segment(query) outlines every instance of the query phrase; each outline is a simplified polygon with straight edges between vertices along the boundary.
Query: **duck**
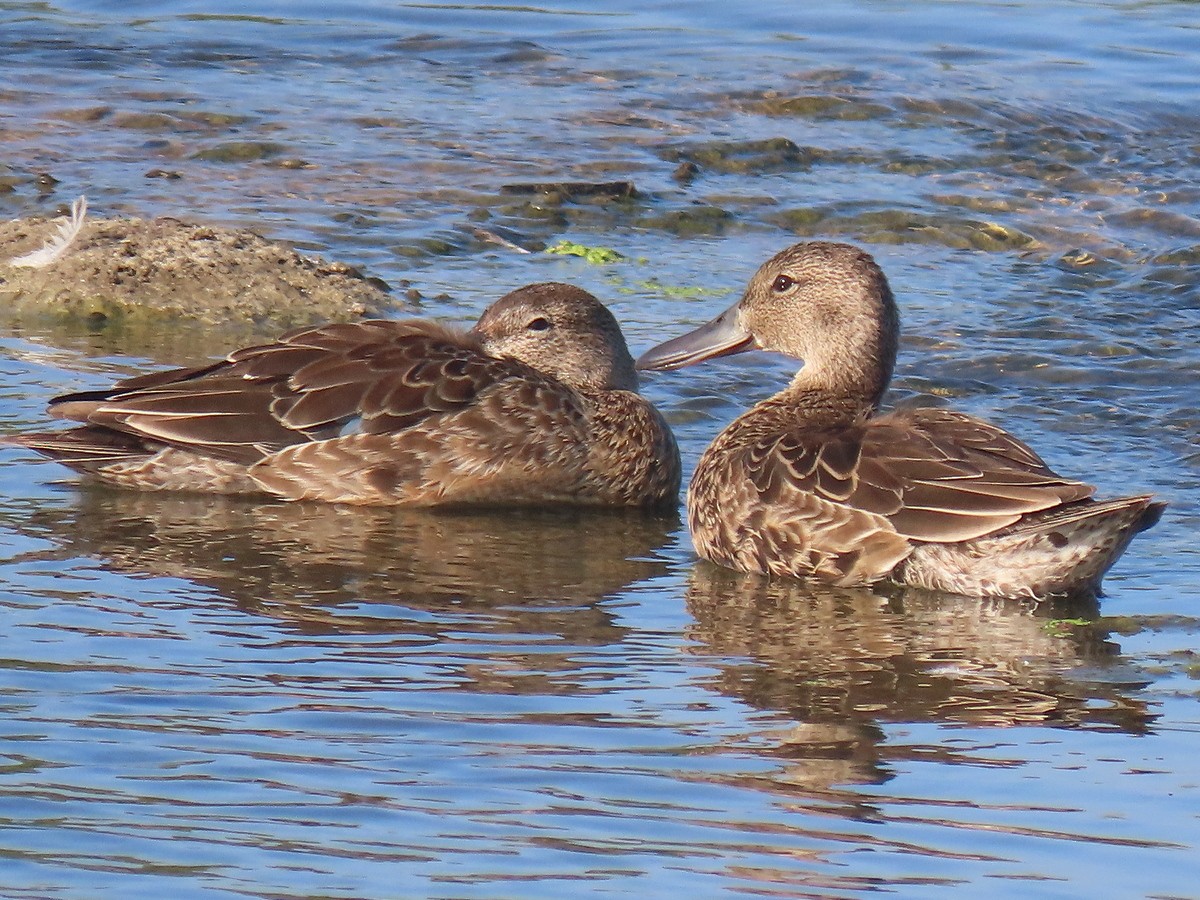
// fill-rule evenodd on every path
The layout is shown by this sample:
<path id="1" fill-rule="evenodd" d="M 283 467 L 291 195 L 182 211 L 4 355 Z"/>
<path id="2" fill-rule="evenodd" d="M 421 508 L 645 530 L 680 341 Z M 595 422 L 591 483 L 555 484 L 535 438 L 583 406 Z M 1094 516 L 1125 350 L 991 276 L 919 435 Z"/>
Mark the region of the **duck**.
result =
<path id="1" fill-rule="evenodd" d="M 523 286 L 491 304 L 468 332 L 428 320 L 369 319 L 294 329 L 270 343 L 239 349 L 219 362 L 131 377 L 105 389 L 64 395 L 49 402 L 49 416 L 75 423 L 70 429 L 19 434 L 7 441 L 33 450 L 109 486 L 139 490 L 264 495 L 287 500 L 382 506 L 563 505 L 676 510 L 681 476 L 678 448 L 670 428 L 657 410 L 638 393 L 638 376 L 617 319 L 592 293 L 568 284 L 552 282 Z"/>
<path id="2" fill-rule="evenodd" d="M 841 587 L 887 583 L 985 598 L 1073 596 L 1098 593 L 1101 579 L 1136 535 L 1157 523 L 1166 505 L 1147 495 L 1097 501 L 1093 485 L 1056 474 L 1028 445 L 994 424 L 945 407 L 904 408 L 880 413 L 880 403 L 892 377 L 899 341 L 899 313 L 886 277 L 870 254 L 851 244 L 817 241 L 797 243 L 773 256 L 754 273 L 739 301 L 707 324 L 647 351 L 635 363 L 639 371 L 675 370 L 701 361 L 752 350 L 770 350 L 803 362 L 788 386 L 738 417 L 716 437 L 699 458 L 686 498 L 688 526 L 698 555 L 725 568 L 761 575 L 799 577 Z"/>

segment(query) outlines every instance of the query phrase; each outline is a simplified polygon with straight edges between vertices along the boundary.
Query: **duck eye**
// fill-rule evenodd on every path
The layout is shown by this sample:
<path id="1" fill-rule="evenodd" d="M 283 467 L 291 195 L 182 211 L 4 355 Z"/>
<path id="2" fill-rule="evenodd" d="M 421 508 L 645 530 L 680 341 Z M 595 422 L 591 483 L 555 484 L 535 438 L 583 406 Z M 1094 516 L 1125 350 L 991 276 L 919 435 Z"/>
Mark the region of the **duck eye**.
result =
<path id="1" fill-rule="evenodd" d="M 785 274 L 781 274 L 776 277 L 772 284 L 772 290 L 777 293 L 781 293 L 786 291 L 795 286 L 796 282 L 793 278 Z"/>
<path id="2" fill-rule="evenodd" d="M 543 331 L 548 329 L 552 326 L 549 320 L 544 317 L 538 317 L 533 319 L 528 323 L 527 328 L 532 331 Z"/>

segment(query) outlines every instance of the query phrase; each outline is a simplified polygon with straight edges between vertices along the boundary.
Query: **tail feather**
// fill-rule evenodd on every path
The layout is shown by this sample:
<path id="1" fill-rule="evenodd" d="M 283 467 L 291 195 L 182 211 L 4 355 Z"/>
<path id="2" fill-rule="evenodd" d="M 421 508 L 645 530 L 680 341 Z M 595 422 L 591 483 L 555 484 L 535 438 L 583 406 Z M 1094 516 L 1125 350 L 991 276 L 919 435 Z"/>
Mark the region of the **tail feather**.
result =
<path id="1" fill-rule="evenodd" d="M 1042 581 L 1040 594 L 1064 594 L 1099 591 L 1101 579 L 1125 551 L 1133 537 L 1158 523 L 1167 505 L 1148 496 L 1135 496 L 1101 501 L 1083 501 L 1027 518 L 1003 536 L 996 536 L 997 548 L 1009 550 Z"/>
<path id="2" fill-rule="evenodd" d="M 162 446 L 150 446 L 134 436 L 106 428 L 94 426 L 83 426 L 64 430 L 27 433 L 4 438 L 1 442 L 9 445 L 25 447 L 80 471 L 91 472 L 102 466 L 149 457 L 159 450 Z"/>
<path id="3" fill-rule="evenodd" d="M 193 491 L 207 493 L 264 495 L 264 489 L 251 477 L 243 464 L 168 446 L 100 426 L 85 425 L 60 431 L 31 433 L 0 439 L 0 443 L 28 448 L 111 486 L 139 490 Z"/>
<path id="4" fill-rule="evenodd" d="M 1093 595 L 1099 592 L 1101 579 L 1127 548 L 1134 536 L 1158 523 L 1167 505 L 1148 496 L 1135 496 L 1102 501 L 1083 500 L 1028 516 L 1002 531 L 962 544 L 923 544 L 916 547 L 902 569 L 903 580 L 924 587 L 971 595 L 1044 597 L 1058 595 Z"/>
<path id="5" fill-rule="evenodd" d="M 1156 501 L 1149 494 L 1100 501 L 1086 500 L 1027 516 L 1001 534 L 1017 535 L 1038 533 L 1047 534 L 1055 531 L 1083 527 L 1086 523 L 1105 524 L 1104 531 L 1116 531 L 1128 529 L 1131 537 L 1157 524 L 1168 505 L 1162 501 Z"/>

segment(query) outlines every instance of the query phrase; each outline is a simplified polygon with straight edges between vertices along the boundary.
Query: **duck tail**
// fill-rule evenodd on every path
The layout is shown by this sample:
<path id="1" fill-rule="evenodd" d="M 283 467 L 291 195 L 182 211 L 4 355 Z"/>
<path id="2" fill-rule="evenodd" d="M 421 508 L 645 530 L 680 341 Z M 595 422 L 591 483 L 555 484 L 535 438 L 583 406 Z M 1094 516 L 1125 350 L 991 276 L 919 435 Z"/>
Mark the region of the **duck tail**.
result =
<path id="1" fill-rule="evenodd" d="M 0 437 L 0 445 L 24 447 L 82 472 L 93 473 L 100 467 L 109 464 L 151 455 L 154 451 L 137 438 L 114 430 L 97 426 L 82 426 L 74 428 L 54 431 L 36 432 Z"/>
<path id="2" fill-rule="evenodd" d="M 1060 530 L 1068 537 L 1081 531 L 1087 535 L 1092 528 L 1102 534 L 1127 533 L 1129 538 L 1158 524 L 1168 504 L 1162 501 L 1155 501 L 1152 496 L 1144 495 L 1104 500 L 1086 500 L 1051 509 L 1039 515 L 1028 516 L 1007 532 L 1013 535 L 1034 532 L 1049 534 Z"/>
<path id="3" fill-rule="evenodd" d="M 923 587 L 976 596 L 1044 598 L 1054 596 L 1093 597 L 1099 594 L 1101 579 L 1128 546 L 1133 537 L 1157 523 L 1167 505 L 1146 495 L 1101 501 L 1083 499 L 1026 516 L 1013 525 L 992 534 L 960 544 L 919 544 L 901 569 L 901 581 Z"/>
<path id="4" fill-rule="evenodd" d="M 1057 558 L 1060 569 L 1057 575 L 1047 577 L 1044 594 L 1098 593 L 1101 579 L 1127 548 L 1133 537 L 1159 523 L 1167 504 L 1147 496 L 1133 496 L 1109 500 L 1076 502 L 1024 519 L 1005 534 L 993 539 L 1024 550 L 1037 558 L 1039 548 L 1051 559 Z"/>

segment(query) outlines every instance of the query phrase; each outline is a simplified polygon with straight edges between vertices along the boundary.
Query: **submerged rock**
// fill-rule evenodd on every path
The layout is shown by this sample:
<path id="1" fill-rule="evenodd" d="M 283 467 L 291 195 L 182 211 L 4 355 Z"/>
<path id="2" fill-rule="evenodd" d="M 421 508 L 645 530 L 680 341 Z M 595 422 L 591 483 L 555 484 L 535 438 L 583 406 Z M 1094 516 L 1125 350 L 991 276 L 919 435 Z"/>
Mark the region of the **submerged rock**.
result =
<path id="1" fill-rule="evenodd" d="M 850 121 L 859 121 L 882 118 L 891 114 L 892 110 L 884 104 L 865 100 L 858 97 L 827 94 L 813 94 L 796 96 L 767 96 L 750 107 L 753 111 L 776 117 L 789 116 Z"/>
<path id="2" fill-rule="evenodd" d="M 642 222 L 645 227 L 662 230 L 681 236 L 694 236 L 722 234 L 731 226 L 735 218 L 732 213 L 720 207 L 703 204 L 696 204 L 688 207 L 669 211 L 656 216 L 648 217 Z"/>
<path id="3" fill-rule="evenodd" d="M 637 199 L 640 195 L 632 181 L 593 182 L 571 181 L 519 183 L 506 184 L 501 187 L 501 193 L 519 195 L 533 195 L 540 194 L 556 196 L 561 200 L 575 201 L 585 198 L 602 201 Z"/>
<path id="4" fill-rule="evenodd" d="M 660 156 L 670 162 L 683 163 L 691 162 L 699 167 L 726 174 L 758 175 L 784 171 L 804 171 L 811 167 L 817 155 L 813 149 L 802 147 L 785 137 L 767 139 L 732 141 L 717 140 L 662 148 Z"/>
<path id="5" fill-rule="evenodd" d="M 191 320 L 223 326 L 269 325 L 282 328 L 328 320 L 348 320 L 384 312 L 397 305 L 383 281 L 367 278 L 349 265 L 301 255 L 293 249 L 250 233 L 162 218 L 153 220 L 129 219 L 87 220 L 65 253 L 43 267 L 12 266 L 10 262 L 39 247 L 55 235 L 55 220 L 29 219 L 0 223 L 0 306 L 10 317 L 45 316 L 82 319 L 97 327 L 108 323 L 173 319 Z"/>
<path id="6" fill-rule="evenodd" d="M 828 207 L 801 207 L 770 214 L 766 219 L 795 234 L 810 237 L 845 235 L 851 240 L 887 244 L 937 244 L 958 249 L 975 249 L 987 251 L 1028 250 L 1040 246 L 1036 238 L 1018 229 L 995 222 L 952 215 L 931 215 L 906 208 L 895 208 L 843 211 Z"/>

